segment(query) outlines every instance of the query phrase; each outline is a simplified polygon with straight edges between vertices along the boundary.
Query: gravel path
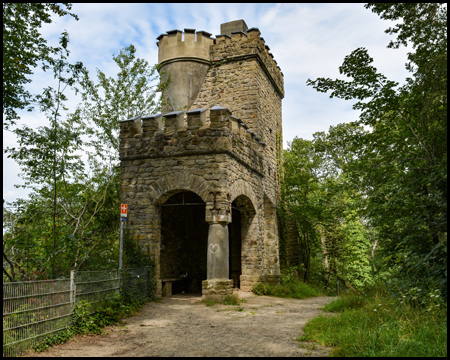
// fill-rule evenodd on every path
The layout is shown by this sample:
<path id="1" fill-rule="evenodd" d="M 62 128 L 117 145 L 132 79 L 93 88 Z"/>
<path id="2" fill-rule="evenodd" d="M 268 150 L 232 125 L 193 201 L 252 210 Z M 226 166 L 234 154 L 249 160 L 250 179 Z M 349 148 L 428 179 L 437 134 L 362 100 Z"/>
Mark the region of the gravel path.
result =
<path id="1" fill-rule="evenodd" d="M 240 291 L 239 296 L 247 301 L 238 306 L 230 306 L 219 304 L 208 306 L 200 302 L 201 294 L 179 294 L 163 298 L 161 302 L 152 302 L 145 305 L 138 314 L 125 320 L 126 326 L 112 326 L 105 329 L 109 335 L 82 336 L 76 337 L 64 344 L 55 346 L 41 353 L 28 352 L 25 356 L 34 357 L 48 356 L 53 357 L 59 356 L 70 357 L 103 356 L 213 356 L 217 357 L 246 356 L 328 356 L 329 349 L 308 344 L 301 344 L 296 340 L 306 322 L 322 313 L 319 308 L 335 299 L 331 297 L 317 297 L 299 300 L 260 296 Z"/>

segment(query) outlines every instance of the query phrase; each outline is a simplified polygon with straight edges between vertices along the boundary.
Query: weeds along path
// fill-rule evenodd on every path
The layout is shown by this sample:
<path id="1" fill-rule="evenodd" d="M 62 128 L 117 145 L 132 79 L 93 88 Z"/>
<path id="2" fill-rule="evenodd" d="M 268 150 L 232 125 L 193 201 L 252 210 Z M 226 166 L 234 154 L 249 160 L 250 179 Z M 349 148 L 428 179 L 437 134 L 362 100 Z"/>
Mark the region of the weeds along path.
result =
<path id="1" fill-rule="evenodd" d="M 82 357 L 89 356 L 216 356 L 224 357 L 239 356 L 327 356 L 330 350 L 319 346 L 301 345 L 296 340 L 306 322 L 323 313 L 319 308 L 336 299 L 331 297 L 316 297 L 305 299 L 286 299 L 263 296 L 240 292 L 239 296 L 247 301 L 241 305 L 233 306 L 218 304 L 207 306 L 201 302 L 201 294 L 179 294 L 163 298 L 161 302 L 148 303 L 133 317 L 125 319 L 126 326 L 112 326 L 105 329 L 109 334 L 101 335 L 77 337 L 64 344 L 55 346 L 41 353 L 28 352 L 25 356 L 37 357 L 46 356 Z"/>

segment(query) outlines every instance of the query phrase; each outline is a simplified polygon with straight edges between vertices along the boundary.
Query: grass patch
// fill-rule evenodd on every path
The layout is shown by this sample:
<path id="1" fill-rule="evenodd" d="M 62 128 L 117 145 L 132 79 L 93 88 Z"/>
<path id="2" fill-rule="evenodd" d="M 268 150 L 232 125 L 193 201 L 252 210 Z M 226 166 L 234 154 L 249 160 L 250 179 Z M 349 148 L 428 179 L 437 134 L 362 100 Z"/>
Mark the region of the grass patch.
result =
<path id="1" fill-rule="evenodd" d="M 225 297 L 225 299 L 221 302 L 217 300 L 201 300 L 201 303 L 205 304 L 207 306 L 212 306 L 216 304 L 222 303 L 224 305 L 241 305 L 239 304 L 244 303 L 248 302 L 244 299 L 240 299 L 237 295 L 233 294 L 230 295 L 230 294 Z"/>
<path id="2" fill-rule="evenodd" d="M 241 305 L 239 304 L 244 303 L 247 301 L 244 299 L 240 299 L 237 295 L 231 294 L 232 295 L 227 295 L 225 299 L 221 302 L 225 305 Z"/>
<path id="3" fill-rule="evenodd" d="M 302 341 L 316 341 L 323 345 L 334 347 L 331 356 L 357 356 L 366 357 L 370 356 L 385 357 L 408 356 L 447 357 L 447 315 L 446 306 L 434 306 L 431 310 L 415 307 L 392 298 L 388 294 L 380 291 L 367 295 L 352 295 L 342 296 L 337 300 L 324 307 L 326 311 L 340 312 L 338 317 L 320 316 L 309 321 L 303 330 L 305 334 L 297 340 Z"/>
<path id="4" fill-rule="evenodd" d="M 207 306 L 212 306 L 218 303 L 217 301 L 211 300 L 202 300 L 203 303 Z"/>
<path id="5" fill-rule="evenodd" d="M 276 285 L 272 285 L 264 283 L 259 283 L 253 287 L 253 292 L 257 295 L 263 295 L 279 297 L 286 298 L 293 298 L 300 299 L 322 295 L 319 291 L 307 284 L 296 278 L 291 277 L 287 279 L 282 277 L 281 284 Z"/>
<path id="6" fill-rule="evenodd" d="M 324 310 L 331 312 L 342 312 L 346 310 L 353 309 L 359 309 L 363 307 L 368 301 L 362 296 L 355 294 L 351 293 L 351 294 L 344 296 L 340 297 L 336 300 L 324 306 Z"/>

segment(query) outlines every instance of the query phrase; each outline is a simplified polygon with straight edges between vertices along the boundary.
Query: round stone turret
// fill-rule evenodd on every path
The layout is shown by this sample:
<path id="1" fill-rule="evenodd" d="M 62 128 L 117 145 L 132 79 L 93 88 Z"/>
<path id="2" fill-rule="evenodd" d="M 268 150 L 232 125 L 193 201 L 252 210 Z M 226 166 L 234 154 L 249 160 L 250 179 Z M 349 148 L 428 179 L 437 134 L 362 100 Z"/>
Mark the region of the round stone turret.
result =
<path id="1" fill-rule="evenodd" d="M 160 67 L 161 81 L 164 82 L 170 79 L 168 88 L 164 95 L 168 103 L 165 110 L 170 111 L 175 111 L 186 110 L 192 105 L 200 90 L 208 71 L 210 46 L 214 43 L 210 33 L 203 31 L 195 31 L 195 29 L 184 29 L 184 33 L 179 30 L 173 30 L 159 36 L 157 44 L 159 48 L 158 60 Z"/>

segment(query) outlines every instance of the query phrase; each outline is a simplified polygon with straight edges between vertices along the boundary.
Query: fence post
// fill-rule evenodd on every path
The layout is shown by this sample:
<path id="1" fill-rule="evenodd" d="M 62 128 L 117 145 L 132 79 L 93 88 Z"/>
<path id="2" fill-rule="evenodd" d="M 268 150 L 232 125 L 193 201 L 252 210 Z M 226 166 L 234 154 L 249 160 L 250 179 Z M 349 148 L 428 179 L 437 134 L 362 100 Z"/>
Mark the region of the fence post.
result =
<path id="1" fill-rule="evenodd" d="M 75 270 L 71 270 L 70 273 L 70 300 L 71 306 L 70 304 L 71 310 L 72 313 L 73 309 L 73 308 L 76 301 L 76 286 L 75 282 L 76 272 Z"/>
<path id="2" fill-rule="evenodd" d="M 146 267 L 145 268 L 145 286 L 146 290 L 145 295 L 148 299 L 149 296 L 149 292 L 150 290 L 148 284 L 149 286 L 150 276 L 150 271 L 148 266 Z"/>
<path id="3" fill-rule="evenodd" d="M 119 258 L 119 270 L 123 269 L 122 268 L 123 247 L 123 226 L 124 222 L 122 217 L 121 220 L 120 231 L 120 235 Z"/>
<path id="4" fill-rule="evenodd" d="M 117 271 L 117 280 L 118 278 L 117 285 L 118 283 L 117 290 L 117 294 L 120 296 L 124 295 L 122 293 L 123 285 L 122 287 L 123 277 L 123 271 L 120 267 Z"/>

